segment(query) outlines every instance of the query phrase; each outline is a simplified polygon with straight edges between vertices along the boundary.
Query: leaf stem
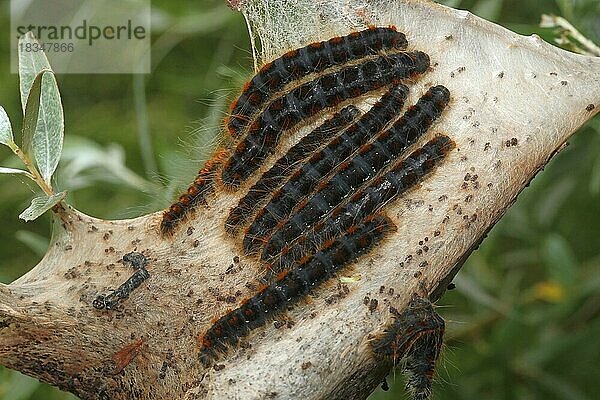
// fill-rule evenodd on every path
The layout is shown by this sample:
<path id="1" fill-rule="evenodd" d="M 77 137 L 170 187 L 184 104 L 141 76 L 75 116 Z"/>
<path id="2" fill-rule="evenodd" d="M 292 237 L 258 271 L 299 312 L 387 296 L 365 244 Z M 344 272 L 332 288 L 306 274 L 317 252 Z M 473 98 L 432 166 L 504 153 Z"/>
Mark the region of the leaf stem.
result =
<path id="1" fill-rule="evenodd" d="M 44 180 L 39 172 L 27 155 L 13 142 L 9 142 L 8 145 L 15 155 L 19 157 L 26 167 L 31 174 L 32 178 L 46 195 L 50 197 L 54 194 L 52 187 Z"/>

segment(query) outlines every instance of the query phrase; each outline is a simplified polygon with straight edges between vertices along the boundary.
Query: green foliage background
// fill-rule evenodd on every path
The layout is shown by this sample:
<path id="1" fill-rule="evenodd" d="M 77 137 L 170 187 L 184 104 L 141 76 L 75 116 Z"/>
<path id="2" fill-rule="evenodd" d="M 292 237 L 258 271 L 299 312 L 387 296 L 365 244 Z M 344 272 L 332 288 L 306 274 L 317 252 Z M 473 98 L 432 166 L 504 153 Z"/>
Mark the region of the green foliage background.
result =
<path id="1" fill-rule="evenodd" d="M 434 399 L 597 399 L 600 394 L 600 197 L 600 118 L 594 119 L 575 136 L 570 145 L 534 181 L 477 252 L 472 255 L 455 281 L 458 287 L 439 301 L 439 312 L 447 321 L 446 343 L 437 378 Z M 223 0 L 183 1 L 152 0 L 155 16 L 153 35 L 153 70 L 150 76 L 106 75 L 59 75 L 66 119 L 65 157 L 56 176 L 59 189 L 70 189 L 68 202 L 88 214 L 104 218 L 132 217 L 165 207 L 177 191 L 189 181 L 218 138 L 219 123 L 229 99 L 251 73 L 252 62 L 243 18 L 225 7 Z M 28 225 L 16 218 L 31 200 L 33 185 L 18 177 L 0 176 L 0 281 L 7 283 L 22 275 L 42 257 L 50 233 L 48 216 Z M 446 0 L 446 4 L 466 9 L 523 34 L 537 33 L 551 41 L 552 33 L 537 27 L 542 12 L 565 16 L 589 38 L 600 43 L 600 0 Z M 0 368 L 0 400 L 67 399 L 74 397 L 14 372 Z M 0 103 L 5 107 L 17 132 L 20 112 L 17 75 L 10 75 L 8 28 L 0 30 Z M 392 390 L 373 394 L 372 400 L 405 399 L 402 376 L 399 371 L 388 378 Z M 18 166 L 8 149 L 0 148 L 0 166 Z M 8 0 L 0 3 L 0 25 L 9 26 Z M 108 162 L 97 162 L 83 170 L 76 169 L 82 159 L 99 161 L 109 154 Z"/>

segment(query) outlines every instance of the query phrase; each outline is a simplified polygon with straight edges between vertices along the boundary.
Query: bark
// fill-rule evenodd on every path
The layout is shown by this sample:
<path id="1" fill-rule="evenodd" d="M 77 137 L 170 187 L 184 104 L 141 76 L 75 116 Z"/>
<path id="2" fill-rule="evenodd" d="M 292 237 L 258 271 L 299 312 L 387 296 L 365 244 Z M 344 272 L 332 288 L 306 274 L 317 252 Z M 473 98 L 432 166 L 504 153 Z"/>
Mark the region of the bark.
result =
<path id="1" fill-rule="evenodd" d="M 161 213 L 120 221 L 102 221 L 63 205 L 55 210 L 52 244 L 43 260 L 25 275 L 9 285 L 0 285 L 0 363 L 88 399 L 257 399 L 365 399 L 382 380 L 392 366 L 374 356 L 369 342 L 393 320 L 390 306 L 402 311 L 415 292 L 438 298 L 458 269 L 534 176 L 582 124 L 600 111 L 600 60 L 560 51 L 535 37 L 522 37 L 473 16 L 423 1 L 369 2 L 362 8 L 335 2 L 300 1 L 240 2 L 263 45 L 263 62 L 292 47 L 356 30 L 356 18 L 381 26 L 392 24 L 407 34 L 411 48 L 423 50 L 431 56 L 433 69 L 411 88 L 410 104 L 431 85 L 444 84 L 452 94 L 451 104 L 433 130 L 450 136 L 458 146 L 432 176 L 386 209 L 399 228 L 391 237 L 342 273 L 351 280 L 331 279 L 273 323 L 254 331 L 244 339 L 246 346 L 231 349 L 214 368 L 205 368 L 198 360 L 198 336 L 210 326 L 212 320 L 256 292 L 253 284 L 264 267 L 255 258 L 245 256 L 238 242 L 227 235 L 222 226 L 229 210 L 242 195 L 221 190 L 171 237 L 160 236 Z M 122 258 L 132 252 L 144 254 L 148 276 L 130 295 L 109 309 L 93 301 L 119 287 L 138 271 Z M 350 15 L 335 21 L 304 14 L 319 5 L 323 15 Z M 302 16 L 278 25 L 279 11 Z M 377 308 L 365 306 L 364 298 L 377 299 Z"/>

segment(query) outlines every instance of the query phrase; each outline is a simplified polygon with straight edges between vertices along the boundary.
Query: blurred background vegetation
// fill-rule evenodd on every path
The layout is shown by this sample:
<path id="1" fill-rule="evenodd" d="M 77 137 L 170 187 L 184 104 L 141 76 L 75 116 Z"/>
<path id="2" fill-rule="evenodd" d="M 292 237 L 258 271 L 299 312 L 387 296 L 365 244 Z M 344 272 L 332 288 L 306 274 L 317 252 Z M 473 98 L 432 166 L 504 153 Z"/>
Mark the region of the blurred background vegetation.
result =
<path id="1" fill-rule="evenodd" d="M 456 288 L 438 302 L 439 312 L 447 321 L 446 343 L 437 377 L 433 399 L 566 399 L 579 400 L 600 398 L 600 155 L 600 117 L 587 124 L 524 193 L 476 253 L 472 255 L 455 281 Z M 162 209 L 185 186 L 218 140 L 220 122 L 229 99 L 251 73 L 252 61 L 243 17 L 227 9 L 223 0 L 183 1 L 153 0 L 153 69 L 151 75 L 63 75 L 58 77 L 66 116 L 66 139 L 64 155 L 57 175 L 57 188 L 70 190 L 68 202 L 84 212 L 102 218 L 127 218 Z M 7 283 L 22 275 L 42 257 L 51 231 L 48 216 L 27 225 L 16 217 L 29 203 L 34 187 L 24 179 L 0 175 L 0 281 Z M 522 34 L 536 33 L 551 42 L 553 32 L 538 27 L 541 13 L 553 13 L 565 17 L 593 41 L 600 42 L 600 0 L 446 0 L 447 5 L 464 8 Z M 0 367 L 0 400 L 67 399 L 75 398 L 30 378 Z M 18 131 L 20 110 L 17 75 L 10 75 L 8 29 L 1 29 L 0 40 L 0 100 Z M 405 399 L 402 376 L 399 371 L 387 378 L 392 389 L 374 393 L 372 400 Z M 18 166 L 7 148 L 0 148 L 0 166 Z M 0 1 L 0 26 L 9 26 L 8 0 Z"/>

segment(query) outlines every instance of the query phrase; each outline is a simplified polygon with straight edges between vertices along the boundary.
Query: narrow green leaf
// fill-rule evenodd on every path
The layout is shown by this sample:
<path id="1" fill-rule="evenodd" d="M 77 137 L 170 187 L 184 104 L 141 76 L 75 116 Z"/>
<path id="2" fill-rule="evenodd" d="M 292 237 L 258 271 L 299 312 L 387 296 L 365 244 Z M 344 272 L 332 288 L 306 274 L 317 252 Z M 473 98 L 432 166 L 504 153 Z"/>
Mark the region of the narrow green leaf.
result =
<path id="1" fill-rule="evenodd" d="M 64 114 L 57 82 L 49 64 L 48 60 L 43 52 L 28 52 L 24 51 L 19 54 L 19 68 L 21 95 L 25 119 L 23 130 L 23 150 L 35 163 L 43 179 L 49 184 L 58 164 L 62 151 L 64 135 Z M 24 44 L 37 42 L 32 34 L 27 34 L 21 40 Z M 27 46 L 18 46 L 23 49 Z"/>
<path id="2" fill-rule="evenodd" d="M 548 272 L 552 279 L 561 284 L 566 285 L 570 285 L 576 280 L 579 263 L 576 258 L 570 243 L 563 237 L 557 234 L 549 234 L 543 239 L 541 246 L 542 255 L 546 264 Z"/>
<path id="3" fill-rule="evenodd" d="M 15 238 L 19 241 L 27 246 L 32 252 L 40 257 L 43 257 L 47 251 L 49 243 L 49 241 L 47 237 L 40 235 L 36 233 L 24 230 L 20 230 L 15 233 Z"/>
<path id="4" fill-rule="evenodd" d="M 30 206 L 18 216 L 25 221 L 31 221 L 36 219 L 64 199 L 67 193 L 68 192 L 64 191 L 51 196 L 43 196 L 37 197 L 33 199 Z"/>
<path id="5" fill-rule="evenodd" d="M 473 8 L 473 13 L 479 16 L 484 18 L 493 20 L 497 19 L 501 12 L 503 4 L 503 0 L 480 0 Z"/>
<path id="6" fill-rule="evenodd" d="M 43 75 L 49 71 L 47 70 L 42 70 L 35 78 L 28 96 L 24 112 L 24 118 L 21 139 L 21 147 L 25 154 L 29 156 L 33 156 L 33 143 L 38 121 L 40 104 L 41 90 Z"/>
<path id="7" fill-rule="evenodd" d="M 44 73 L 41 84 L 41 91 L 38 120 L 32 144 L 33 155 L 39 171 L 44 180 L 49 184 L 52 176 L 58 165 L 62 152 L 64 136 L 64 117 L 61 99 L 56 79 L 53 73 Z"/>
<path id="8" fill-rule="evenodd" d="M 14 139 L 11 124 L 8 116 L 2 106 L 0 106 L 0 143 L 6 145 L 14 143 Z"/>
<path id="9" fill-rule="evenodd" d="M 10 168 L 0 167 L 0 174 L 17 174 L 24 175 L 28 177 L 33 180 L 34 178 L 32 174 L 27 171 L 19 169 Z"/>
<path id="10" fill-rule="evenodd" d="M 23 112 L 25 115 L 25 109 L 31 88 L 35 79 L 42 70 L 51 70 L 50 64 L 44 52 L 40 51 L 36 52 L 32 51 L 22 51 L 22 49 L 31 48 L 38 45 L 39 43 L 31 32 L 29 32 L 19 40 L 19 67 L 20 89 Z"/>

